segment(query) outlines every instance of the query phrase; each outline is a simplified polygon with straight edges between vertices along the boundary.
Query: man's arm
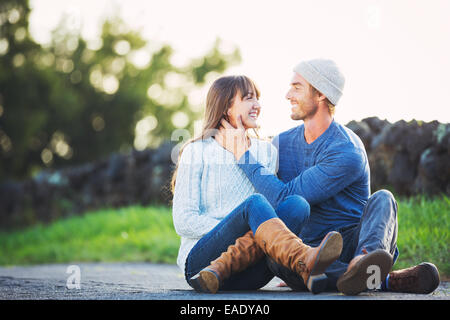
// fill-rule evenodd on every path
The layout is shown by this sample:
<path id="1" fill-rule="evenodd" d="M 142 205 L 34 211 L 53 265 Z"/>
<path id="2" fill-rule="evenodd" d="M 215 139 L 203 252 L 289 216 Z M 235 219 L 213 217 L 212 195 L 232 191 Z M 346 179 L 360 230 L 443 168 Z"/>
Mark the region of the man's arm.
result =
<path id="1" fill-rule="evenodd" d="M 244 172 L 252 183 L 256 190 L 267 198 L 275 209 L 287 196 L 296 194 L 303 197 L 312 205 L 316 204 L 330 198 L 348 186 L 359 178 L 363 169 L 365 162 L 360 153 L 353 149 L 349 150 L 345 150 L 345 146 L 336 146 L 329 152 L 314 166 L 304 171 L 299 175 L 287 183 L 283 183 L 272 173 L 266 168 L 256 161 L 248 150 L 248 145 L 246 144 L 245 131 L 240 118 L 238 118 L 237 125 L 237 129 L 233 127 L 223 119 L 221 121 L 222 127 L 216 136 L 216 140 L 226 149 L 234 154 L 238 165 Z"/>
<path id="2" fill-rule="evenodd" d="M 357 179 L 360 175 L 363 163 L 359 154 L 355 152 L 335 152 L 327 155 L 324 159 L 314 166 L 304 171 L 299 175 L 287 183 L 281 181 L 253 158 L 250 152 L 247 151 L 243 156 L 247 161 L 239 160 L 238 163 L 239 167 L 243 170 L 258 192 L 264 195 L 275 208 L 287 196 L 296 194 L 303 197 L 312 205 L 323 201 L 333 196 L 345 188 Z"/>

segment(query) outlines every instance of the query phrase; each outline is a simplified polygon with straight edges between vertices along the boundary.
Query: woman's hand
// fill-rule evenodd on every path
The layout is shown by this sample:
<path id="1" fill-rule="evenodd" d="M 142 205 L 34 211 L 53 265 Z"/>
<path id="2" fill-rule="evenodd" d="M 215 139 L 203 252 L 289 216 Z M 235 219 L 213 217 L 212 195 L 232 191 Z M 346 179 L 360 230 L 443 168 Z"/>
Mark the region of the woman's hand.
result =
<path id="1" fill-rule="evenodd" d="M 236 123 L 238 128 L 235 128 L 228 122 L 224 119 L 221 120 L 221 127 L 215 137 L 216 141 L 218 141 L 223 147 L 234 155 L 236 160 L 239 160 L 242 156 L 249 148 L 249 143 L 246 136 L 246 131 L 242 123 L 241 115 L 238 115 Z"/>

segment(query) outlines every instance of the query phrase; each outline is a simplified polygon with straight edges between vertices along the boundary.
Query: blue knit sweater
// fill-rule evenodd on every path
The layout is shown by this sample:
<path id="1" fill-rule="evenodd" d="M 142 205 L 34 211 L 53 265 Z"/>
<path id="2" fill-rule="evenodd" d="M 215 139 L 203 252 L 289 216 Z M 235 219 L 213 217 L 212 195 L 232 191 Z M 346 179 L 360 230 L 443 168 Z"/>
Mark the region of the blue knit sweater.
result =
<path id="1" fill-rule="evenodd" d="M 300 236 L 305 243 L 317 243 L 330 231 L 357 224 L 370 194 L 369 165 L 366 151 L 359 137 L 349 129 L 333 121 L 327 130 L 311 144 L 307 143 L 304 137 L 304 125 L 300 125 L 282 133 L 274 138 L 272 142 L 278 149 L 279 161 L 278 177 L 270 173 L 247 152 L 243 155 L 247 161 L 239 161 L 239 166 L 245 173 L 254 186 L 257 192 L 263 194 L 275 208 L 288 195 L 297 194 L 303 196 L 309 203 L 311 207 L 310 219 L 301 232 Z"/>

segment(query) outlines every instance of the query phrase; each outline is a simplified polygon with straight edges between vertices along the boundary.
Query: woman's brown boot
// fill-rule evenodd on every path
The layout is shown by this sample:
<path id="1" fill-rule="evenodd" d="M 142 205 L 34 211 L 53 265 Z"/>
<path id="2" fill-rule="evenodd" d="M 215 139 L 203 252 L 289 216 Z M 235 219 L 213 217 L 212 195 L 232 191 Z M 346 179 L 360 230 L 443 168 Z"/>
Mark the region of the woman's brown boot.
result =
<path id="1" fill-rule="evenodd" d="M 257 244 L 254 238 L 252 230 L 250 231 L 236 240 L 235 244 L 229 246 L 226 252 L 223 252 L 216 260 L 212 261 L 210 265 L 202 270 L 196 275 L 190 279 L 190 283 L 196 291 L 210 293 L 215 293 L 219 290 L 220 286 L 225 279 L 229 278 L 231 274 L 237 273 L 242 271 L 261 259 L 265 254 Z"/>
<path id="2" fill-rule="evenodd" d="M 341 253 L 343 244 L 342 236 L 337 232 L 334 231 L 327 234 L 318 247 L 313 248 L 303 243 L 301 239 L 291 232 L 279 218 L 272 218 L 262 223 L 255 232 L 255 240 L 265 253 L 271 257 L 277 263 L 286 267 L 300 275 L 308 289 L 313 293 L 318 293 L 325 290 L 327 283 L 327 278 L 324 273 L 325 269 L 339 257 Z"/>

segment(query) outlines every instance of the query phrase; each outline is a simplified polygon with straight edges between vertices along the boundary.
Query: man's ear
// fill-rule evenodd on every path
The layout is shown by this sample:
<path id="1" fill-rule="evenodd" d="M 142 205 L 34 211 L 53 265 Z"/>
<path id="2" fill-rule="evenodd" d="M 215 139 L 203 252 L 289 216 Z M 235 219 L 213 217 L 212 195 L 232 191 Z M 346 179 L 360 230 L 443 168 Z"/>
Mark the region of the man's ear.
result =
<path id="1" fill-rule="evenodd" d="M 317 93 L 317 96 L 318 102 L 325 102 L 327 98 L 326 96 L 319 91 L 315 92 Z"/>

